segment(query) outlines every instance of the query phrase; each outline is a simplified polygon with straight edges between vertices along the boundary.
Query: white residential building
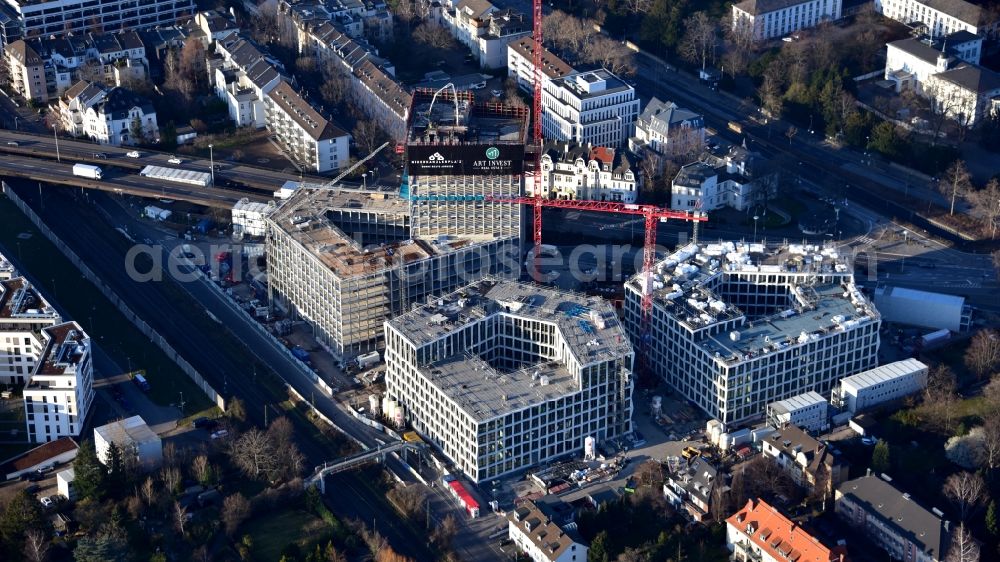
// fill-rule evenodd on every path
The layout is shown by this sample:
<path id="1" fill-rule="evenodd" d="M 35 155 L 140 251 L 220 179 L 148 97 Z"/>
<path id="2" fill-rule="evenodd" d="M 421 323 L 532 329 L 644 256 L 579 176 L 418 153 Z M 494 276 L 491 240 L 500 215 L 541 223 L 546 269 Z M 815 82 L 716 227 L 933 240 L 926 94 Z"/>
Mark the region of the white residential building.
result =
<path id="1" fill-rule="evenodd" d="M 829 402 L 821 395 L 813 390 L 805 393 L 772 403 L 768 405 L 766 420 L 769 425 L 779 428 L 789 425 L 794 425 L 808 431 L 816 432 L 825 430 L 830 427 L 829 414 Z"/>
<path id="2" fill-rule="evenodd" d="M 772 247 L 762 245 L 728 242 L 706 245 L 688 244 L 660 261 L 648 281 L 653 303 L 646 359 L 652 370 L 676 391 L 726 426 L 764 416 L 766 405 L 810 390 L 828 394 L 841 378 L 876 366 L 881 317 L 855 285 L 852 270 L 833 247 L 792 244 Z M 643 338 L 642 305 L 645 274 L 641 273 L 626 282 L 625 321 L 632 341 L 639 345 Z"/>
<path id="3" fill-rule="evenodd" d="M 253 201 L 245 198 L 237 202 L 234 206 L 231 213 L 231 223 L 233 227 L 233 234 L 242 236 L 263 237 L 266 231 L 266 217 L 276 209 L 275 205 L 271 202 L 266 203 Z"/>
<path id="4" fill-rule="evenodd" d="M 531 34 L 532 28 L 531 20 L 523 14 L 508 10 L 499 10 L 487 0 L 460 0 L 453 9 L 443 10 L 443 21 L 457 39 L 469 48 L 481 67 L 489 69 L 501 68 L 507 64 L 509 44 Z"/>
<path id="5" fill-rule="evenodd" d="M 422 436 L 437 446 L 464 473 L 475 482 L 484 482 L 581 451 L 588 437 L 599 441 L 621 438 L 632 430 L 632 350 L 612 306 L 598 297 L 588 297 L 516 282 L 491 280 L 482 281 L 385 322 L 386 396 Z"/>
<path id="6" fill-rule="evenodd" d="M 742 562 L 845 562 L 847 551 L 846 546 L 828 547 L 810 533 L 801 525 L 791 520 L 777 509 L 761 499 L 751 500 L 726 520 L 726 537 L 727 547 L 733 554 L 732 560 Z"/>
<path id="7" fill-rule="evenodd" d="M 266 127 L 266 116 L 265 105 L 267 96 L 284 78 L 281 73 L 279 63 L 269 57 L 252 43 L 236 35 L 230 35 L 216 43 L 216 52 L 221 58 L 221 64 L 210 70 L 213 85 L 217 96 L 226 101 L 230 117 L 238 127 L 252 126 L 259 129 Z"/>
<path id="8" fill-rule="evenodd" d="M 86 420 L 94 397 L 91 340 L 76 322 L 69 322 L 42 329 L 45 347 L 23 392 L 28 436 L 30 441 L 41 443 L 62 437 L 79 435 Z"/>
<path id="9" fill-rule="evenodd" d="M 877 405 L 902 398 L 924 390 L 927 386 L 928 366 L 917 360 L 911 358 L 884 365 L 843 379 L 836 393 L 841 407 L 854 415 Z"/>
<path id="10" fill-rule="evenodd" d="M 125 88 L 115 87 L 108 90 L 102 85 L 81 80 L 66 91 L 59 101 L 59 111 L 63 129 L 75 136 L 85 137 L 100 143 L 114 146 L 136 144 L 140 142 L 151 142 L 159 140 L 159 131 L 155 109 L 150 101 Z"/>
<path id="11" fill-rule="evenodd" d="M 324 117 L 303 98 L 289 83 L 282 81 L 268 93 L 265 102 L 265 112 L 267 128 L 274 133 L 290 158 L 308 170 L 316 172 L 325 172 L 339 169 L 348 165 L 350 135 Z"/>
<path id="12" fill-rule="evenodd" d="M 634 125 L 639 113 L 639 103 L 634 88 L 605 69 L 573 73 L 565 77 L 547 80 L 543 92 L 543 134 L 548 139 L 573 141 L 579 144 L 587 144 L 617 148 L 623 145 L 634 132 Z"/>
<path id="13" fill-rule="evenodd" d="M 122 454 L 123 459 L 131 459 L 143 470 L 148 471 L 157 468 L 162 464 L 163 458 L 161 438 L 153 431 L 140 416 L 134 416 L 120 420 L 95 428 L 94 433 L 95 448 L 99 461 L 106 466 L 109 462 L 109 449 L 112 442 L 118 447 Z"/>
<path id="14" fill-rule="evenodd" d="M 541 159 L 542 179 L 541 196 L 545 198 L 636 203 L 640 189 L 640 181 L 625 153 L 612 148 L 581 146 L 565 142 L 554 142 L 546 145 Z M 530 197 L 535 195 L 534 184 L 526 181 L 526 192 Z"/>
<path id="15" fill-rule="evenodd" d="M 47 341 L 42 333 L 43 329 L 60 324 L 62 319 L 52 306 L 23 278 L 14 277 L 7 279 L 0 279 L 0 385 L 19 385 L 27 382 L 43 353 Z"/>
<path id="16" fill-rule="evenodd" d="M 14 278 L 18 276 L 16 268 L 7 258 L 0 254 L 0 281 L 6 281 Z"/>
<path id="17" fill-rule="evenodd" d="M 941 37 L 960 31 L 966 31 L 975 35 L 985 35 L 996 31 L 997 20 L 985 21 L 987 14 L 983 8 L 965 0 L 875 0 L 875 9 L 886 17 L 907 24 L 921 24 L 923 32 L 934 37 Z"/>
<path id="18" fill-rule="evenodd" d="M 663 102 L 653 97 L 643 110 L 635 124 L 635 136 L 629 139 L 629 148 L 636 154 L 642 154 L 645 149 L 662 156 L 701 151 L 705 141 L 705 125 L 703 116 L 689 110 L 681 108 L 673 102 Z"/>
<path id="19" fill-rule="evenodd" d="M 834 453 L 827 445 L 812 437 L 796 425 L 788 425 L 779 428 L 767 435 L 760 441 L 762 454 L 766 457 L 772 458 L 793 480 L 798 485 L 811 490 L 818 487 L 830 494 L 848 477 L 849 466 L 838 453 Z"/>
<path id="20" fill-rule="evenodd" d="M 70 32 L 78 33 L 84 31 L 110 31 L 126 29 L 142 29 L 171 24 L 183 17 L 194 15 L 196 0 L 144 0 L 140 2 L 133 0 L 4 0 L 0 5 L 0 19 L 3 23 L 5 40 L 12 41 L 18 38 L 61 36 Z"/>
<path id="21" fill-rule="evenodd" d="M 741 147 L 734 147 L 722 158 L 707 154 L 703 155 L 702 160 L 683 166 L 672 181 L 671 190 L 671 209 L 709 212 L 726 206 L 741 211 L 764 204 L 776 190 L 778 175 L 767 169 L 758 156 Z"/>
<path id="22" fill-rule="evenodd" d="M 576 531 L 576 524 L 561 525 L 533 501 L 529 500 L 507 514 L 509 539 L 513 541 L 518 549 L 534 562 L 586 562 L 588 558 L 588 547 Z"/>
<path id="23" fill-rule="evenodd" d="M 743 27 L 757 40 L 764 40 L 786 36 L 797 31 L 817 26 L 821 23 L 840 19 L 842 12 L 842 0 L 744 0 L 732 6 L 732 24 L 734 28 Z"/>
<path id="24" fill-rule="evenodd" d="M 515 80 L 520 89 L 529 93 L 533 92 L 534 82 L 534 42 L 532 36 L 525 36 L 511 42 L 507 46 L 507 59 L 508 77 Z M 543 48 L 542 57 L 543 79 L 556 79 L 575 73 L 574 69 L 561 59 L 547 49 Z"/>

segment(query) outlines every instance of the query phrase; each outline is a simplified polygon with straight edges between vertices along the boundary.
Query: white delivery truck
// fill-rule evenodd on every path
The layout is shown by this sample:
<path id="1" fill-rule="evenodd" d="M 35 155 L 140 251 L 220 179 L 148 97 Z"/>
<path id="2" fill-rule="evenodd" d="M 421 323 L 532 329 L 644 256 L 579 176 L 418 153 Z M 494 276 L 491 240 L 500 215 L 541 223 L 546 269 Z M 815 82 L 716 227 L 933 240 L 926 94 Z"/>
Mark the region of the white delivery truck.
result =
<path id="1" fill-rule="evenodd" d="M 373 351 L 359 356 L 355 360 L 358 371 L 365 371 L 378 364 L 381 360 L 380 354 L 377 351 Z"/>
<path id="2" fill-rule="evenodd" d="M 98 166 L 78 163 L 73 165 L 73 175 L 87 178 L 100 180 L 102 177 L 102 169 Z"/>

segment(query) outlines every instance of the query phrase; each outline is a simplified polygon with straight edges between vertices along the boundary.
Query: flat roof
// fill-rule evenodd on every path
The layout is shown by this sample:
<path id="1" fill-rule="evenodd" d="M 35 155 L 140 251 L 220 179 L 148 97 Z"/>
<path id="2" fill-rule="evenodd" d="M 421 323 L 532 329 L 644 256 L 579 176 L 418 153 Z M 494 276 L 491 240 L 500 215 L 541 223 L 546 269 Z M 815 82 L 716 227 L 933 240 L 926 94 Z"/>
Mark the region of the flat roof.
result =
<path id="1" fill-rule="evenodd" d="M 842 387 L 849 387 L 855 391 L 898 378 L 909 376 L 922 370 L 926 371 L 929 367 L 917 359 L 909 358 L 904 360 L 894 362 L 844 378 L 841 382 Z"/>
<path id="2" fill-rule="evenodd" d="M 160 440 L 157 434 L 151 430 L 141 416 L 134 416 L 120 420 L 95 428 L 95 434 L 99 435 L 107 442 L 113 442 L 120 445 L 125 444 L 154 442 Z"/>
<path id="3" fill-rule="evenodd" d="M 72 321 L 43 329 L 43 333 L 47 334 L 50 339 L 32 375 L 32 380 L 37 376 L 63 375 L 69 370 L 74 369 L 89 352 L 90 339 L 77 323 Z M 29 382 L 29 388 L 34 384 Z"/>
<path id="4" fill-rule="evenodd" d="M 602 68 L 595 70 L 579 71 L 560 78 L 552 79 L 552 82 L 581 100 L 633 90 L 634 88 L 607 70 Z M 587 92 L 577 83 L 578 78 L 592 84 L 601 81 L 605 83 L 603 88 L 593 92 Z"/>
<path id="5" fill-rule="evenodd" d="M 211 173 L 151 165 L 147 165 L 141 170 L 140 175 L 153 178 L 184 183 L 211 184 Z"/>
<path id="6" fill-rule="evenodd" d="M 769 405 L 770 409 L 783 413 L 788 413 L 812 406 L 819 403 L 826 403 L 826 399 L 816 391 L 810 391 L 786 399 L 775 402 Z"/>
<path id="7" fill-rule="evenodd" d="M 457 91 L 457 99 L 450 89 L 440 91 L 435 100 L 435 90 L 419 88 L 413 92 L 408 125 L 408 142 L 415 144 L 500 144 L 504 143 L 521 144 L 526 143 L 528 130 L 528 109 L 523 107 L 513 107 L 494 102 L 476 102 L 473 92 Z"/>
<path id="8" fill-rule="evenodd" d="M 45 299 L 26 279 L 19 277 L 8 279 L 0 281 L 0 319 L 19 320 L 46 319 L 56 319 L 60 316 Z"/>

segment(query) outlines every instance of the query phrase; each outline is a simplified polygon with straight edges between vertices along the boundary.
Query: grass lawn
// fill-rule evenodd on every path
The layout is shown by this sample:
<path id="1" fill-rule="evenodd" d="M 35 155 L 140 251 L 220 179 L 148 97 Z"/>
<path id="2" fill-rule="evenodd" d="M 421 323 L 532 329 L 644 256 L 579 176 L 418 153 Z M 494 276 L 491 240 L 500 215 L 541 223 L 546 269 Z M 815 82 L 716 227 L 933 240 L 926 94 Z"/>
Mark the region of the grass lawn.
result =
<path id="1" fill-rule="evenodd" d="M 304 553 L 315 544 L 332 539 L 333 529 L 320 518 L 300 509 L 285 509 L 254 518 L 244 526 L 242 532 L 253 537 L 252 560 L 264 562 L 273 562 L 279 560 L 283 549 L 290 544 L 296 543 Z"/>
<path id="2" fill-rule="evenodd" d="M 34 280 L 44 294 L 55 301 L 69 317 L 79 322 L 102 350 L 124 369 L 130 363 L 133 369 L 145 369 L 152 387 L 149 397 L 158 404 L 167 406 L 176 401 L 180 392 L 184 393 L 188 407 L 199 410 L 210 407 L 211 403 L 198 387 L 156 346 L 138 331 L 99 290 L 83 277 L 77 268 L 57 250 L 6 197 L 0 197 L 0 251 L 18 262 L 25 269 L 21 273 Z M 26 238 L 18 238 L 22 234 L 31 234 Z M 60 287 L 65 298 L 60 300 Z M 118 373 L 103 373 L 110 376 Z"/>

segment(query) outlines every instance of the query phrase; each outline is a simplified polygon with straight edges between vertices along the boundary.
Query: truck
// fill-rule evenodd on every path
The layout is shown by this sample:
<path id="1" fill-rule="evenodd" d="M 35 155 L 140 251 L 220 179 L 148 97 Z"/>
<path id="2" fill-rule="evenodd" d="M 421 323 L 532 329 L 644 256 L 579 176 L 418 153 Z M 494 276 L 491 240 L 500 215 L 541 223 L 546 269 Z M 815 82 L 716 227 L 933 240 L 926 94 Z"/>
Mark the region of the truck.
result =
<path id="1" fill-rule="evenodd" d="M 76 176 L 99 180 L 102 179 L 102 169 L 98 166 L 80 163 L 76 163 L 73 167 L 73 175 Z"/>
<path id="2" fill-rule="evenodd" d="M 147 392 L 150 390 L 150 386 L 148 382 L 142 374 L 135 373 L 133 377 L 133 381 L 142 391 Z"/>
<path id="3" fill-rule="evenodd" d="M 376 351 L 373 351 L 359 356 L 355 359 L 354 363 L 358 370 L 359 371 L 364 371 L 378 364 L 381 360 L 380 354 Z"/>

